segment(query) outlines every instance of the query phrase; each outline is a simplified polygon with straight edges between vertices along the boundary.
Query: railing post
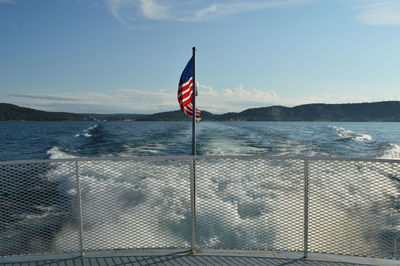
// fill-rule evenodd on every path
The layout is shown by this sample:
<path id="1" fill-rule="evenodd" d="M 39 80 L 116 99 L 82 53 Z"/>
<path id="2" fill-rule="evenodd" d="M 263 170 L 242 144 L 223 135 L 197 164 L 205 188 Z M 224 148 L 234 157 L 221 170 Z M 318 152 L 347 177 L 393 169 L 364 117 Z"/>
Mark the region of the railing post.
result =
<path id="1" fill-rule="evenodd" d="M 308 241 L 309 221 L 309 163 L 308 159 L 304 159 L 304 258 L 307 258 L 308 254 Z"/>
<path id="2" fill-rule="evenodd" d="M 191 206 L 192 222 L 191 226 L 192 230 L 191 239 L 191 251 L 192 255 L 197 253 L 196 246 L 196 178 L 195 171 L 196 163 L 195 159 L 193 159 L 190 164 L 190 188 Z"/>
<path id="3" fill-rule="evenodd" d="M 393 259 L 396 259 L 397 257 L 397 241 L 400 236 L 400 235 L 396 235 L 395 239 L 394 240 L 394 248 L 393 255 Z"/>
<path id="4" fill-rule="evenodd" d="M 75 179 L 77 195 L 77 199 L 78 217 L 79 238 L 79 242 L 80 256 L 82 257 L 84 256 L 83 241 L 83 215 L 82 211 L 81 194 L 80 178 L 79 163 L 78 161 L 75 161 Z"/>

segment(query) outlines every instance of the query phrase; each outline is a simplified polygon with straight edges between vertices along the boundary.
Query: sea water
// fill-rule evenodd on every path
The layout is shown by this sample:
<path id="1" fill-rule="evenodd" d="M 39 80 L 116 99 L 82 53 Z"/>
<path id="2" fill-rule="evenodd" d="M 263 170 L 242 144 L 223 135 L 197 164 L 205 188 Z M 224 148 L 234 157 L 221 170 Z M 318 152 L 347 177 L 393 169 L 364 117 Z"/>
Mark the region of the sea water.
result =
<path id="1" fill-rule="evenodd" d="M 206 173 L 210 178 L 198 184 L 198 197 L 199 245 L 218 248 L 264 248 L 297 250 L 302 244 L 302 210 L 303 206 L 302 163 L 288 168 L 283 162 L 235 162 L 235 165 L 209 161 L 198 165 L 198 175 Z M 157 238 L 159 246 L 172 246 L 175 242 L 181 247 L 190 246 L 190 211 L 189 184 L 186 167 L 150 162 L 138 162 L 123 166 L 110 162 L 104 168 L 100 164 L 88 162 L 81 165 L 81 181 L 84 206 L 84 215 L 85 247 L 89 249 L 126 248 L 120 243 L 133 243 L 134 247 L 151 247 Z M 332 123 L 290 122 L 199 122 L 197 126 L 197 150 L 199 155 L 252 155 L 338 157 L 400 159 L 400 123 Z M 61 159 L 67 158 L 116 156 L 121 157 L 191 155 L 191 123 L 183 122 L 1 122 L 0 127 L 0 160 Z M 74 174 L 60 174 L 61 168 L 55 167 L 27 173 L 22 179 L 33 185 L 41 198 L 32 197 L 32 188 L 20 183 L 21 177 L 13 183 L 4 167 L 0 175 L 1 182 L 0 199 L 5 204 L 0 213 L 0 241 L 8 244 L 0 248 L 0 255 L 10 255 L 20 246 L 34 253 L 45 249 L 62 250 L 61 246 L 75 246 L 77 241 L 72 236 L 77 230 L 74 214 L 76 191 L 73 184 Z M 351 214 L 352 220 L 361 223 L 365 217 L 353 210 L 361 207 L 372 210 L 371 222 L 381 219 L 378 229 L 364 226 L 360 230 L 354 229 L 352 233 L 373 243 L 365 254 L 373 254 L 379 247 L 380 235 L 399 230 L 397 201 L 400 197 L 399 182 L 384 171 L 373 169 L 374 175 L 362 175 L 363 180 L 345 180 L 345 189 L 336 191 L 341 200 L 332 204 L 332 215 L 327 220 Z M 317 181 L 319 192 L 313 196 L 322 201 L 336 180 Z M 24 233 L 42 228 L 46 234 L 41 241 L 23 238 Z M 346 245 L 347 238 L 340 234 L 340 228 L 329 228 L 330 231 L 338 230 L 336 242 L 339 246 Z M 371 170 L 366 166 L 350 166 L 349 175 L 356 175 L 361 171 Z M 257 174 L 257 168 L 271 168 L 271 175 Z M 289 199 L 300 205 L 279 205 Z M 18 206 L 12 216 L 6 206 Z M 368 186 L 352 186 L 359 182 Z M 283 222 L 288 220 L 292 222 L 287 227 Z M 140 236 L 146 231 L 147 237 Z M 255 169 L 254 173 L 245 169 Z"/>
<path id="2" fill-rule="evenodd" d="M 290 156 L 345 157 L 370 158 L 400 159 L 400 123 L 372 123 L 304 122 L 199 122 L 197 126 L 197 155 L 255 155 Z M 77 157 L 132 156 L 191 155 L 191 123 L 187 122 L 0 122 L 0 161 L 68 158 Z"/>

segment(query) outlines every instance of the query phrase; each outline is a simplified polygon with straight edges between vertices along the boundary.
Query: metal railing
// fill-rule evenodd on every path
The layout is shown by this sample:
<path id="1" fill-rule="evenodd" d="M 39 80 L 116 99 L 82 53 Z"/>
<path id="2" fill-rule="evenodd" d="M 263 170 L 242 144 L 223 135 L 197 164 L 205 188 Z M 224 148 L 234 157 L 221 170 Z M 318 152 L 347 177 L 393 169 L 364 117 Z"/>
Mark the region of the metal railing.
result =
<path id="1" fill-rule="evenodd" d="M 79 158 L 59 160 L 0 162 L 0 256 L 78 252 L 82 257 L 86 251 L 173 248 L 191 249 L 194 254 L 199 249 L 236 249 L 304 252 L 305 257 L 309 253 L 317 253 L 398 259 L 399 254 L 400 216 L 400 161 L 382 160 L 292 157 L 188 156 L 183 157 L 107 158 Z"/>

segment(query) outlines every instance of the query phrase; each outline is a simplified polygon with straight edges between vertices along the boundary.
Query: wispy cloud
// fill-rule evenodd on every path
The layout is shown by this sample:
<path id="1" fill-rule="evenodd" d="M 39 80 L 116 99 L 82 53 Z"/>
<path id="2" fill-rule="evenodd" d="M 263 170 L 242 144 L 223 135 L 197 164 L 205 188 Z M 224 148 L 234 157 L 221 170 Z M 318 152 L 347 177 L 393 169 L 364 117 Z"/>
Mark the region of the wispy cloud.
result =
<path id="1" fill-rule="evenodd" d="M 168 21 L 203 21 L 210 20 L 236 14 L 271 8 L 286 7 L 310 2 L 313 0 L 252 0 L 248 1 L 244 0 L 189 0 L 185 1 L 179 0 L 106 0 L 111 12 L 118 21 L 125 24 L 133 21 L 137 22 L 144 19 Z"/>
<path id="2" fill-rule="evenodd" d="M 59 95 L 43 95 L 25 94 L 11 94 L 8 96 L 21 98 L 38 99 L 52 100 L 61 101 L 82 101 L 83 99 L 78 96 Z"/>
<path id="3" fill-rule="evenodd" d="M 281 98 L 276 91 L 268 91 L 253 89 L 247 89 L 242 85 L 234 89 L 216 90 L 211 87 L 200 85 L 199 89 L 201 92 L 201 97 L 199 97 L 199 102 L 203 105 L 202 108 L 211 112 L 220 113 L 233 111 L 238 112 L 249 108 L 262 107 L 274 105 L 293 106 L 312 103 L 352 103 L 374 101 L 372 98 L 356 95 L 330 94 L 324 94 L 300 98 Z"/>
<path id="4" fill-rule="evenodd" d="M 253 107 L 267 106 L 273 104 L 280 102 L 280 98 L 275 91 L 264 91 L 253 89 L 247 89 L 242 85 L 232 89 L 217 90 L 209 86 L 200 85 L 199 88 L 199 103 L 202 103 L 201 109 L 202 108 L 212 112 L 220 113 L 234 111 L 241 111 L 248 108 Z"/>
<path id="5" fill-rule="evenodd" d="M 118 89 L 109 94 L 99 93 L 59 94 L 13 94 L 8 96 L 9 101 L 19 105 L 51 111 L 86 112 L 109 113 L 151 113 L 174 110 L 178 109 L 175 89 L 153 91 L 133 89 Z M 217 90 L 209 86 L 199 85 L 199 93 L 198 102 L 199 108 L 215 113 L 238 112 L 249 108 L 276 105 L 292 106 L 310 103 L 343 103 L 377 101 L 374 99 L 359 95 L 325 94 L 301 98 L 282 98 L 274 90 L 266 91 L 254 89 L 247 89 L 242 85 L 232 89 Z M 391 100 L 384 97 L 378 100 Z"/>
<path id="6" fill-rule="evenodd" d="M 175 93 L 170 92 L 168 93 L 163 90 L 152 92 L 142 90 L 123 89 L 119 90 L 116 90 L 109 94 L 87 92 L 89 93 L 65 94 L 11 94 L 6 97 L 12 99 L 17 98 L 21 100 L 11 100 L 13 103 L 31 107 L 40 106 L 43 110 L 77 112 L 107 112 L 116 113 L 120 112 L 143 113 L 151 113 L 176 109 L 176 105 L 174 101 L 174 97 Z"/>
<path id="7" fill-rule="evenodd" d="M 361 12 L 358 16 L 359 21 L 365 24 L 372 25 L 400 25 L 400 0 L 363 0 L 364 4 L 360 6 Z"/>
<path id="8" fill-rule="evenodd" d="M 139 0 L 139 6 L 142 13 L 146 18 L 159 20 L 168 19 L 170 18 L 170 11 L 168 5 L 167 5 L 156 0 Z"/>
<path id="9" fill-rule="evenodd" d="M 303 4 L 311 2 L 306 0 L 283 0 L 279 1 L 228 1 L 220 3 L 221 2 L 211 4 L 201 9 L 194 12 L 194 16 L 187 17 L 181 20 L 193 21 L 197 21 L 208 20 L 212 19 L 231 15 L 259 10 L 266 9 L 287 7 L 295 5 Z"/>

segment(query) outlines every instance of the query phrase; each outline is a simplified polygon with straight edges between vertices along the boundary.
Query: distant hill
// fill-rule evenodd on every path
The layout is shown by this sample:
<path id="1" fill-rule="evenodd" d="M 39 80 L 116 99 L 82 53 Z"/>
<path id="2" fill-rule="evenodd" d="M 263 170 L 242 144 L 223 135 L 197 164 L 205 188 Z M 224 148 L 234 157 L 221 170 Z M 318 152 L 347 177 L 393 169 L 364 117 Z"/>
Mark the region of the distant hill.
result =
<path id="1" fill-rule="evenodd" d="M 104 120 L 115 121 L 132 120 L 136 120 L 136 119 L 147 115 L 135 114 L 81 114 L 77 113 L 57 112 L 50 112 L 33 109 L 5 103 L 0 103 L 0 121 L 83 121 Z"/>
<path id="2" fill-rule="evenodd" d="M 344 104 L 309 104 L 297 106 L 292 108 L 281 106 L 277 106 L 267 107 L 248 109 L 239 113 L 231 113 L 222 115 L 222 120 L 229 121 L 235 120 L 242 121 L 350 121 L 400 121 L 400 101 L 387 101 L 385 102 L 364 103 Z"/>
<path id="3" fill-rule="evenodd" d="M 151 115 L 147 115 L 137 119 L 137 121 L 191 121 L 191 118 L 186 115 L 181 111 L 179 110 L 175 110 L 177 111 L 173 111 L 157 113 Z M 202 111 L 201 114 L 202 120 L 207 121 L 216 121 L 218 120 L 214 119 L 220 115 L 214 115 L 211 113 L 206 111 Z"/>
<path id="4" fill-rule="evenodd" d="M 386 101 L 384 102 L 344 104 L 307 104 L 294 107 L 274 106 L 248 109 L 238 113 L 233 112 L 222 114 L 213 114 L 206 111 L 202 111 L 202 117 L 203 121 L 349 121 L 400 121 L 400 101 Z M 157 113 L 149 115 L 139 114 L 83 114 L 59 112 L 49 112 L 32 109 L 4 103 L 0 103 L 0 121 L 91 121 L 96 120 L 119 121 L 190 121 L 190 118 L 180 111 L 174 111 Z"/>
<path id="5" fill-rule="evenodd" d="M 61 112 L 50 112 L 42 111 L 30 108 L 20 107 L 16 105 L 4 103 L 0 103 L 0 121 L 58 121 L 79 120 L 83 120 L 86 116 L 82 114 L 69 113 Z"/>
<path id="6" fill-rule="evenodd" d="M 345 104 L 307 104 L 294 107 L 274 106 L 248 109 L 238 113 L 232 112 L 218 115 L 203 111 L 201 116 L 204 121 L 344 121 L 396 121 L 400 121 L 400 101 L 386 101 L 384 102 L 365 103 Z M 148 121 L 174 121 L 191 120 L 180 111 L 174 111 L 172 112 L 166 112 L 145 116 L 137 120 Z"/>

